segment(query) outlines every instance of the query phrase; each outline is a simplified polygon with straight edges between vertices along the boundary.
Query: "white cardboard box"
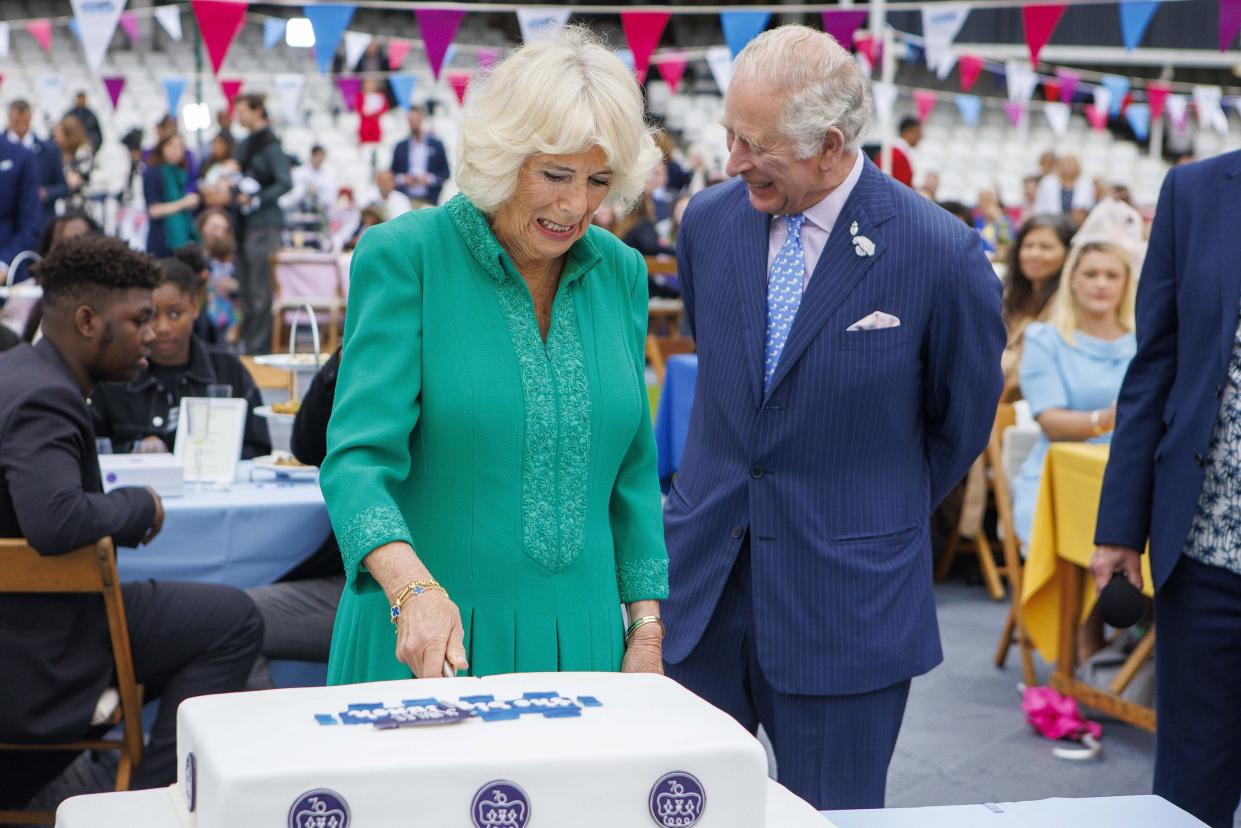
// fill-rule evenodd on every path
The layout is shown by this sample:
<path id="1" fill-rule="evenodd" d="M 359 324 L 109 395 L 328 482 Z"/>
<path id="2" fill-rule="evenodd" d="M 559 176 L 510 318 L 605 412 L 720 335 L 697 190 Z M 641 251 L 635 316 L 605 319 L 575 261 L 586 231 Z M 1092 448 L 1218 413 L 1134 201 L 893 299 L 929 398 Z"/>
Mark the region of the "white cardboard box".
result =
<path id="1" fill-rule="evenodd" d="M 182 496 L 184 489 L 184 472 L 182 463 L 169 453 L 150 453 L 146 454 L 122 454 L 100 455 L 99 460 L 104 491 L 109 492 L 116 488 L 132 486 L 151 486 L 162 497 Z"/>

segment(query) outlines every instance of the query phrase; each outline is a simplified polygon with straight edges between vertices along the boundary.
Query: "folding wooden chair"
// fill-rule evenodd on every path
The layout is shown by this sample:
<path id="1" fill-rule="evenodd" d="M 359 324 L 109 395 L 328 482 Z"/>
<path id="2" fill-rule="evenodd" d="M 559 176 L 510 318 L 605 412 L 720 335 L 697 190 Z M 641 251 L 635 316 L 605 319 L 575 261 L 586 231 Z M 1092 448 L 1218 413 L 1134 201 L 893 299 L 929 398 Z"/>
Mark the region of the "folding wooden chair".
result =
<path id="1" fill-rule="evenodd" d="M 260 390 L 276 390 L 288 392 L 291 398 L 293 393 L 294 379 L 294 373 L 291 371 L 262 364 L 256 362 L 254 357 L 249 355 L 242 355 L 241 361 Z"/>
<path id="2" fill-rule="evenodd" d="M 340 324 L 346 309 L 340 271 L 340 258 L 336 253 L 301 250 L 282 250 L 270 259 L 274 283 L 272 345 L 272 353 L 281 351 L 292 314 L 299 308 L 308 305 L 315 311 L 320 325 L 326 324 L 328 328 L 327 350 L 332 353 L 338 344 Z"/>
<path id="3" fill-rule="evenodd" d="M 684 304 L 678 299 L 652 299 L 649 306 L 648 329 L 646 344 L 646 355 L 659 384 L 663 383 L 667 356 L 683 353 L 693 353 L 695 348 L 693 340 L 680 334 L 681 321 L 684 314 Z"/>
<path id="4" fill-rule="evenodd" d="M 989 479 L 996 509 L 1002 545 L 1005 572 L 1010 588 L 1010 608 L 995 656 L 996 667 L 1004 667 L 1008 651 L 1014 642 L 1019 646 L 1024 680 L 1027 686 L 1035 686 L 1037 681 L 1032 658 L 1033 646 L 1025 632 L 1021 616 L 1021 602 L 1023 565 L 1014 523 L 1008 471 L 1004 459 L 1004 434 L 1017 423 L 1013 404 L 1001 403 L 986 452 L 990 472 Z"/>
<path id="5" fill-rule="evenodd" d="M 0 751 L 57 751 L 120 750 L 115 790 L 127 791 L 142 757 L 141 687 L 135 683 L 133 662 L 112 541 L 106 537 L 96 543 L 58 556 L 41 556 L 22 539 L 0 539 L 0 593 L 94 593 L 103 597 L 115 664 L 119 705 L 105 724 L 122 726 L 121 738 L 88 739 L 62 744 L 0 744 Z M 29 811 L 0 811 L 0 824 L 53 823 L 55 818 L 53 813 Z"/>

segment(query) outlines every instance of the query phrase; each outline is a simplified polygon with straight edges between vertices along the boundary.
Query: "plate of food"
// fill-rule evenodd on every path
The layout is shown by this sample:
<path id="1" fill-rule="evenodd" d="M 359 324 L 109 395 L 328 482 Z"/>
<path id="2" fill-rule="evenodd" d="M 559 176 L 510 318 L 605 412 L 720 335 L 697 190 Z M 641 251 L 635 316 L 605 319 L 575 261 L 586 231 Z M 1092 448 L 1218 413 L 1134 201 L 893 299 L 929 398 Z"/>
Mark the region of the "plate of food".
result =
<path id="1" fill-rule="evenodd" d="M 318 467 L 304 464 L 297 460 L 291 453 L 284 451 L 277 451 L 267 455 L 253 458 L 252 463 L 253 468 L 273 472 L 279 477 L 312 477 L 318 474 Z"/>
<path id="2" fill-rule="evenodd" d="M 300 402 L 295 399 L 268 405 L 259 406 L 254 409 L 255 414 L 266 419 L 291 423 L 293 422 L 300 407 Z"/>

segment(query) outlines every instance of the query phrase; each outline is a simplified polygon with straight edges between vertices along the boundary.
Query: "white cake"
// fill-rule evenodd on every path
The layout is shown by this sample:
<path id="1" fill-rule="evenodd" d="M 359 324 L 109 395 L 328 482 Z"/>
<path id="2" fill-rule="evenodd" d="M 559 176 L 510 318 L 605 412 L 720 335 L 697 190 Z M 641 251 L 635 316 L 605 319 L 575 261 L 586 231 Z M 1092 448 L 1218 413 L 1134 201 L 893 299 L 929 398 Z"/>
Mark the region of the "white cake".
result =
<path id="1" fill-rule="evenodd" d="M 291 828 L 411 828 L 633 828 L 653 825 L 665 828 L 758 828 L 766 823 L 767 760 L 760 744 L 731 718 L 673 682 L 660 676 L 595 673 L 544 673 L 456 679 L 415 680 L 210 696 L 184 701 L 178 712 L 179 779 L 172 792 L 187 824 L 205 828 L 282 825 Z M 378 728 L 374 721 L 460 716 L 457 710 L 434 707 L 435 700 L 464 706 L 470 714 L 451 724 Z"/>

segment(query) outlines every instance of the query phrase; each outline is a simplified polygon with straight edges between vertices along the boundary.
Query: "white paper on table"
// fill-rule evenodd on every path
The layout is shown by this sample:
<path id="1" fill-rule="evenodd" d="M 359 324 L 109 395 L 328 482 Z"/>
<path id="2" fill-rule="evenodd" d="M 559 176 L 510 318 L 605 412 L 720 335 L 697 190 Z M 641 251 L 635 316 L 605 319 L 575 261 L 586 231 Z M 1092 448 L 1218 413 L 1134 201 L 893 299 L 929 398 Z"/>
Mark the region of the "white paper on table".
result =
<path id="1" fill-rule="evenodd" d="M 226 398 L 182 397 L 178 415 L 178 425 L 174 447 L 174 455 L 184 465 L 186 482 L 203 482 L 224 485 L 231 484 L 235 478 L 236 468 L 241 456 L 248 405 L 246 399 Z M 187 417 L 187 407 L 205 404 L 210 410 L 205 438 L 199 446 L 191 438 L 191 413 Z M 201 469 L 198 463 L 201 449 Z"/>

